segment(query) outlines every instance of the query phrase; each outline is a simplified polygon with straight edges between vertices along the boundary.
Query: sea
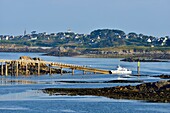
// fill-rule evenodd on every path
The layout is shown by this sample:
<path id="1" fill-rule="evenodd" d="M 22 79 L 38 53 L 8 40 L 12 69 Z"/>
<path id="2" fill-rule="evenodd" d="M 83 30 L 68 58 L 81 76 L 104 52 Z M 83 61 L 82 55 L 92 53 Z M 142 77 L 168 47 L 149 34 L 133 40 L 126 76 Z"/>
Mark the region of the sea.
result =
<path id="1" fill-rule="evenodd" d="M 119 86 L 130 85 L 137 85 L 141 83 L 103 83 L 103 81 L 118 80 L 142 80 L 144 83 L 149 82 L 154 82 L 164 80 L 153 76 L 163 74 L 170 74 L 170 62 L 142 62 L 140 68 L 140 75 L 150 75 L 148 76 L 131 76 L 121 75 L 103 74 L 99 74 L 89 73 L 83 74 L 83 72 L 75 70 L 75 74 L 73 75 L 70 73 L 65 74 L 41 75 L 40 76 L 36 75 L 27 76 L 21 75 L 17 77 L 9 75 L 7 76 L 0 76 L 0 113 L 170 113 L 170 103 L 158 103 L 148 102 L 140 100 L 112 99 L 101 96 L 94 96 L 90 95 L 82 96 L 55 95 L 44 94 L 41 89 L 50 88 L 99 88 Z M 133 71 L 133 74 L 137 74 L 137 62 L 122 62 L 120 58 L 89 58 L 67 57 L 43 56 L 42 53 L 22 53 L 0 52 L 0 59 L 11 59 L 15 60 L 22 56 L 38 57 L 46 61 L 50 61 L 77 65 L 109 70 L 116 69 L 117 65 L 120 65 L 129 69 Z M 61 82 L 64 81 L 87 81 L 83 83 L 75 83 Z M 69 70 L 70 69 L 64 69 Z"/>

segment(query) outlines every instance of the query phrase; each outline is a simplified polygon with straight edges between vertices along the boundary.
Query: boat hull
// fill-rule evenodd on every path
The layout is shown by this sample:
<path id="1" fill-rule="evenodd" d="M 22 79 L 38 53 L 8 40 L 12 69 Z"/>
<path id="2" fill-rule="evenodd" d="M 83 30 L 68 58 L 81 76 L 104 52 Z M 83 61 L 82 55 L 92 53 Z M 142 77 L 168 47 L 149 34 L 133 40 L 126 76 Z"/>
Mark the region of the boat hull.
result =
<path id="1" fill-rule="evenodd" d="M 109 73 L 112 74 L 130 74 L 128 75 L 132 74 L 132 71 L 120 71 L 114 70 L 110 70 Z"/>

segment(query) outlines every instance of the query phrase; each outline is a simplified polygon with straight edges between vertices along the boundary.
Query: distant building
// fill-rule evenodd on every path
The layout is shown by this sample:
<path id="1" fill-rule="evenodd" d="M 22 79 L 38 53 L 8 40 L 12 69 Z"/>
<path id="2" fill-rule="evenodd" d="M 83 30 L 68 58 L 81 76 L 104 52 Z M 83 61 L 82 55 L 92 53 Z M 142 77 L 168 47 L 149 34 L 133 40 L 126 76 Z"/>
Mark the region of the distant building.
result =
<path id="1" fill-rule="evenodd" d="M 149 43 L 151 43 L 152 42 L 150 38 L 146 41 Z"/>
<path id="2" fill-rule="evenodd" d="M 24 31 L 24 37 L 26 34 L 26 28 Z"/>
<path id="3" fill-rule="evenodd" d="M 101 39 L 99 35 L 97 38 L 99 41 Z"/>
<path id="4" fill-rule="evenodd" d="M 164 44 L 166 42 L 168 38 L 166 36 L 163 40 Z"/>
<path id="5" fill-rule="evenodd" d="M 73 31 L 70 29 L 68 29 L 67 32 L 70 33 Z"/>
<path id="6" fill-rule="evenodd" d="M 129 36 L 127 35 L 124 36 L 125 39 L 129 39 Z"/>
<path id="7" fill-rule="evenodd" d="M 30 40 L 37 40 L 37 37 L 31 37 Z"/>
<path id="8" fill-rule="evenodd" d="M 76 34 L 75 39 L 78 39 L 80 37 L 77 35 Z"/>
<path id="9" fill-rule="evenodd" d="M 3 36 L 4 35 L 0 35 L 0 40 L 2 40 Z"/>
<path id="10" fill-rule="evenodd" d="M 4 40 L 9 40 L 9 36 L 7 34 L 5 37 L 4 35 Z"/>
<path id="11" fill-rule="evenodd" d="M 48 33 L 47 32 L 43 32 L 43 35 L 48 35 Z"/>
<path id="12" fill-rule="evenodd" d="M 152 49 L 154 46 L 155 45 L 151 45 Z"/>
<path id="13" fill-rule="evenodd" d="M 15 37 L 14 36 L 10 36 L 9 39 L 9 40 L 13 40 Z"/>

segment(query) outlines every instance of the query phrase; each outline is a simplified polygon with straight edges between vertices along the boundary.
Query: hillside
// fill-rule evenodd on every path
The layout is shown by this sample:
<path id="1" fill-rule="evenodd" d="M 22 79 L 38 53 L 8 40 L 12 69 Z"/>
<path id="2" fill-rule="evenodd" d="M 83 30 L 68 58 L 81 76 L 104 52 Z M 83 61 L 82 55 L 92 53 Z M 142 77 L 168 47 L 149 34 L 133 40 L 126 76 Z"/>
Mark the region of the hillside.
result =
<path id="1" fill-rule="evenodd" d="M 159 38 L 152 36 L 148 36 L 143 34 L 139 34 L 132 32 L 127 34 L 123 31 L 121 30 L 107 29 L 100 29 L 92 31 L 90 34 L 80 34 L 69 31 L 65 32 L 51 33 L 49 34 L 45 32 L 43 33 L 36 33 L 36 31 L 34 31 L 29 34 L 22 35 L 18 36 L 0 35 L 0 44 L 1 46 L 5 44 L 13 44 L 21 46 L 27 46 L 32 47 L 36 46 L 41 47 L 59 47 L 61 46 L 66 47 L 70 47 L 89 48 L 102 48 L 109 47 L 128 46 L 140 46 L 159 47 L 165 47 L 170 46 L 170 40 L 169 36 L 159 37 Z"/>

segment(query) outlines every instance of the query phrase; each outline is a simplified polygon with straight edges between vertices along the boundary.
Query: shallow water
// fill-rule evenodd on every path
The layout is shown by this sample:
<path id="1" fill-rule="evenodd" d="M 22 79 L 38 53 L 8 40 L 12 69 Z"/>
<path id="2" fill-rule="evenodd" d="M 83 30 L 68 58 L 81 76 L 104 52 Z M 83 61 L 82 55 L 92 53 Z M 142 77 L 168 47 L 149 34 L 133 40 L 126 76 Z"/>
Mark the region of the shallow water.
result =
<path id="1" fill-rule="evenodd" d="M 68 74 L 60 75 L 60 74 L 37 76 L 21 76 L 17 77 L 11 76 L 0 76 L 0 113 L 9 113 L 13 112 L 18 113 L 31 113 L 35 112 L 40 113 L 50 113 L 54 112 L 61 113 L 112 113 L 116 112 L 133 113 L 169 113 L 170 107 L 170 103 L 148 103 L 143 101 L 114 99 L 110 99 L 105 97 L 91 96 L 61 96 L 63 95 L 51 96 L 45 94 L 39 89 L 50 88 L 54 87 L 59 88 L 95 88 L 110 87 L 124 85 L 136 85 L 141 83 L 72 83 L 60 82 L 63 81 L 86 81 L 99 82 L 113 80 L 121 79 L 130 80 L 142 80 L 145 82 L 150 82 L 162 80 L 162 79 L 149 76 L 145 76 L 137 77 L 131 76 L 127 78 L 120 75 L 89 74 L 83 75 L 81 71 L 75 71 L 75 75 Z M 25 55 L 33 57 L 40 57 L 45 60 L 65 63 L 83 65 L 104 69 L 114 69 L 118 65 L 126 67 L 132 70 L 135 75 L 136 73 L 136 69 L 137 63 L 120 62 L 120 59 L 104 58 L 83 58 L 63 57 L 41 56 L 41 54 L 35 53 L 0 53 L 0 59 L 17 59 L 21 56 Z M 148 62 L 150 63 L 141 63 L 141 74 L 153 75 L 166 74 L 170 74 L 170 62 L 164 62 L 154 63 Z"/>

